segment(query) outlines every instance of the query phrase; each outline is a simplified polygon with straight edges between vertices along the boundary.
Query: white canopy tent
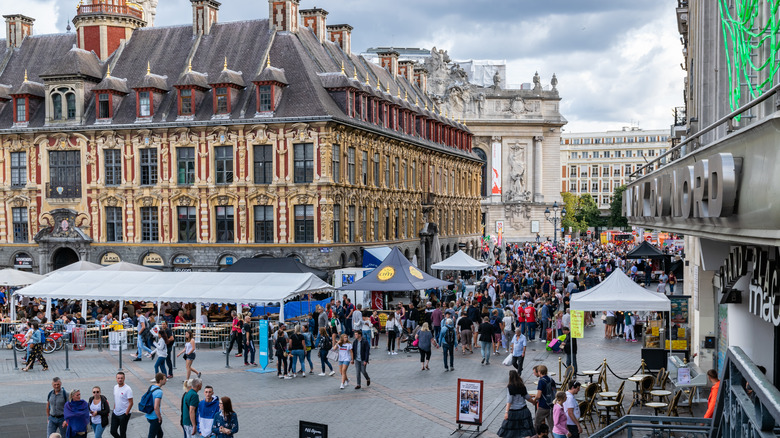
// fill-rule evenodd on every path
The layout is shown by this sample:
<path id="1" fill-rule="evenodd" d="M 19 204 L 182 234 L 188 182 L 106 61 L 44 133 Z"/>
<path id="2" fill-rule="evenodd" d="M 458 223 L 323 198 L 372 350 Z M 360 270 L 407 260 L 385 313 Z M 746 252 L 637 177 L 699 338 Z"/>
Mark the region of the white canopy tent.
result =
<path id="1" fill-rule="evenodd" d="M 122 261 L 103 267 L 102 266 L 101 270 L 108 271 L 133 272 L 159 272 L 159 270 L 152 268 L 139 265 L 127 262 Z"/>
<path id="2" fill-rule="evenodd" d="M 280 320 L 284 321 L 283 308 L 283 301 L 304 293 L 330 290 L 332 287 L 311 273 L 229 273 L 207 272 L 173 272 L 109 271 L 101 269 L 92 271 L 77 271 L 56 273 L 32 285 L 16 291 L 14 295 L 51 299 L 108 300 L 117 301 L 149 301 L 158 303 L 163 302 L 198 303 L 229 303 L 258 304 L 277 301 L 281 303 Z"/>
<path id="3" fill-rule="evenodd" d="M 617 269 L 597 286 L 583 292 L 571 294 L 571 310 L 598 311 L 612 310 L 617 311 L 671 311 L 671 302 L 664 294 L 656 293 L 639 286 L 621 271 Z"/>
<path id="4" fill-rule="evenodd" d="M 0 286 L 13 287 L 24 286 L 32 284 L 44 278 L 43 276 L 36 274 L 11 268 L 0 270 Z M 16 320 L 16 308 L 13 295 L 10 302 L 11 316 L 12 320 Z"/>
<path id="5" fill-rule="evenodd" d="M 571 310 L 595 311 L 642 311 L 671 312 L 671 303 L 668 297 L 661 293 L 655 293 L 635 283 L 621 269 L 616 269 L 600 284 L 586 291 L 572 294 L 570 304 Z M 669 333 L 671 333 L 671 318 L 669 318 Z M 671 352 L 671 342 L 669 342 Z"/>
<path id="6" fill-rule="evenodd" d="M 476 260 L 471 257 L 461 250 L 460 250 L 448 258 L 438 263 L 431 265 L 431 269 L 444 270 L 478 271 L 486 269 L 489 265 Z"/>

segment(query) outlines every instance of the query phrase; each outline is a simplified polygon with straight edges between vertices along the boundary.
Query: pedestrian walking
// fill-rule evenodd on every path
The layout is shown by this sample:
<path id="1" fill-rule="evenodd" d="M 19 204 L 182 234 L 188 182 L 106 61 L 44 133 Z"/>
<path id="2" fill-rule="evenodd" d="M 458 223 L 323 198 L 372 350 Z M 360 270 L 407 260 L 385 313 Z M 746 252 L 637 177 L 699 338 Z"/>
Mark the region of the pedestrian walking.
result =
<path id="1" fill-rule="evenodd" d="M 173 333 L 166 320 L 162 320 L 160 328 L 159 333 L 161 337 L 165 340 L 166 348 L 166 362 L 168 374 L 167 373 L 167 378 L 173 378 L 172 352 L 175 341 Z"/>
<path id="2" fill-rule="evenodd" d="M 302 330 L 302 334 L 304 338 L 304 350 L 305 358 L 309 365 L 309 374 L 313 374 L 313 364 L 311 358 L 311 352 L 314 347 L 314 339 L 313 335 L 309 330 L 308 326 L 303 326 Z"/>
<path id="3" fill-rule="evenodd" d="M 197 428 L 200 434 L 204 437 L 208 437 L 212 436 L 212 429 L 215 417 L 219 412 L 219 398 L 214 395 L 214 391 L 212 386 L 208 385 L 204 387 L 204 398 L 199 402 L 197 410 Z"/>
<path id="4" fill-rule="evenodd" d="M 563 407 L 566 412 L 566 427 L 569 434 L 569 438 L 578 438 L 582 432 L 582 427 L 579 420 L 581 414 L 578 402 L 574 396 L 579 393 L 581 387 L 581 383 L 577 381 L 574 381 L 569 384 L 569 389 L 566 393 L 566 400 L 563 405 Z"/>
<path id="5" fill-rule="evenodd" d="M 184 438 L 191 438 L 197 436 L 197 409 L 200 401 L 198 394 L 202 386 L 202 381 L 198 378 L 194 378 L 184 383 L 184 393 L 181 404 L 181 424 L 184 434 Z"/>
<path id="6" fill-rule="evenodd" d="M 538 365 L 534 367 L 534 376 L 538 379 L 537 390 L 534 398 L 537 404 L 534 420 L 534 428 L 538 428 L 544 421 L 549 427 L 553 427 L 553 416 L 552 409 L 554 402 L 556 390 L 554 382 L 548 374 L 548 368 L 544 365 Z"/>
<path id="7" fill-rule="evenodd" d="M 518 374 L 522 375 L 522 373 L 527 345 L 527 340 L 521 329 L 517 327 L 515 334 L 510 342 L 510 346 L 512 353 L 512 366 L 517 370 Z"/>
<path id="8" fill-rule="evenodd" d="M 329 376 L 336 374 L 328 358 L 328 353 L 333 347 L 333 343 L 331 338 L 327 332 L 326 326 L 320 326 L 319 331 L 320 332 L 315 342 L 319 349 L 318 353 L 321 361 L 322 371 L 319 376 L 326 376 L 325 367 L 327 366 L 330 370 Z"/>
<path id="9" fill-rule="evenodd" d="M 455 325 L 451 317 L 449 317 L 444 320 L 439 337 L 438 342 L 442 349 L 445 372 L 454 371 L 454 352 L 457 346 L 457 337 Z M 448 356 L 449 358 L 449 365 L 448 362 Z"/>
<path id="10" fill-rule="evenodd" d="M 77 438 L 82 437 L 86 438 L 90 419 L 90 412 L 89 405 L 86 401 L 82 400 L 80 390 L 76 389 L 71 391 L 70 396 L 70 400 L 64 405 L 64 424 L 67 426 L 66 431 L 65 438 Z"/>
<path id="11" fill-rule="evenodd" d="M 274 349 L 277 360 L 277 374 L 278 378 L 293 378 L 288 375 L 288 340 L 282 324 L 280 324 L 277 333 L 275 334 Z"/>
<path id="12" fill-rule="evenodd" d="M 563 327 L 563 334 L 564 338 L 562 341 L 562 347 L 566 356 L 566 361 L 565 365 L 568 367 L 572 365 L 572 357 L 571 338 L 570 331 L 569 327 Z"/>
<path id="13" fill-rule="evenodd" d="M 567 415 L 563 405 L 566 400 L 566 391 L 557 391 L 555 399 L 555 403 L 553 409 L 553 421 L 554 425 L 552 429 L 553 438 L 567 438 L 568 432 L 566 425 Z"/>
<path id="14" fill-rule="evenodd" d="M 397 318 L 395 312 L 390 312 L 388 316 L 385 327 L 387 335 L 387 349 L 388 355 L 392 355 L 396 354 L 396 339 L 401 331 L 401 325 Z"/>
<path id="15" fill-rule="evenodd" d="M 212 429 L 212 433 L 214 434 L 214 438 L 232 438 L 239 430 L 237 415 L 233 410 L 231 399 L 226 396 L 221 398 L 219 406 L 221 411 L 216 415 Z"/>
<path id="16" fill-rule="evenodd" d="M 339 358 L 338 358 L 341 377 L 341 384 L 340 389 L 344 389 L 349 380 L 347 376 L 347 371 L 350 363 L 354 359 L 352 350 L 353 346 L 350 342 L 346 333 L 342 333 L 337 346 L 339 354 Z"/>
<path id="17" fill-rule="evenodd" d="M 371 331 L 371 344 L 372 348 L 377 349 L 379 348 L 379 334 L 381 326 L 379 316 L 377 311 L 375 310 L 370 317 Z"/>
<path id="18" fill-rule="evenodd" d="M 68 395 L 62 387 L 62 383 L 60 377 L 54 377 L 52 380 L 52 391 L 48 394 L 47 399 L 46 412 L 48 421 L 47 426 L 47 435 L 58 432 L 65 436 L 64 415 L 64 408 L 69 399 Z"/>
<path id="19" fill-rule="evenodd" d="M 107 398 L 101 394 L 101 389 L 98 385 L 92 388 L 92 395 L 88 400 L 90 415 L 90 421 L 91 427 L 94 433 L 94 438 L 102 438 L 103 432 L 109 424 L 109 414 L 111 411 Z"/>
<path id="20" fill-rule="evenodd" d="M 306 378 L 304 360 L 305 356 L 304 347 L 305 340 L 302 334 L 301 325 L 296 325 L 293 333 L 290 337 L 288 343 L 288 349 L 292 357 L 291 370 L 292 377 L 295 377 L 296 373 L 296 365 L 298 361 L 300 361 L 301 367 L 301 377 Z"/>
<path id="21" fill-rule="evenodd" d="M 370 386 L 371 381 L 366 369 L 368 362 L 369 364 L 370 348 L 370 343 L 363 335 L 362 331 L 355 330 L 355 339 L 352 350 L 353 354 L 352 362 L 355 366 L 357 382 L 355 389 L 361 389 L 361 373 L 366 379 L 366 385 Z"/>
<path id="22" fill-rule="evenodd" d="M 48 371 L 48 366 L 43 354 L 43 344 L 45 341 L 45 336 L 41 330 L 38 322 L 32 322 L 32 332 L 31 337 L 28 343 L 30 350 L 28 354 L 27 363 L 26 367 L 22 368 L 22 371 L 27 371 L 33 368 L 36 360 L 40 363 L 44 371 Z"/>
<path id="23" fill-rule="evenodd" d="M 152 385 L 149 390 L 150 391 L 153 403 L 153 412 L 144 414 L 149 425 L 148 438 L 163 438 L 164 434 L 162 428 L 161 402 L 163 395 L 162 387 L 167 383 L 167 378 L 165 374 L 161 373 L 157 373 L 155 376 L 155 384 Z"/>
<path id="24" fill-rule="evenodd" d="M 509 438 L 524 438 L 535 435 L 531 413 L 527 405 L 526 401 L 534 401 L 533 397 L 529 395 L 527 390 L 516 370 L 509 370 L 509 382 L 507 386 L 507 400 L 504 419 L 497 433 L 498 437 Z"/>
<path id="25" fill-rule="evenodd" d="M 462 349 L 462 354 L 466 355 L 465 354 L 468 349 L 470 354 L 473 354 L 472 339 L 472 331 L 474 323 L 467 315 L 467 313 L 465 310 L 461 312 L 461 317 L 458 319 L 457 324 L 458 329 L 459 329 L 460 341 Z"/>
<path id="26" fill-rule="evenodd" d="M 256 366 L 255 357 L 256 351 L 254 343 L 254 336 L 253 332 L 254 326 L 251 321 L 251 316 L 246 315 L 242 324 L 241 329 L 244 353 L 244 365 L 247 366 L 249 365 Z"/>
<path id="27" fill-rule="evenodd" d="M 177 355 L 177 357 L 182 356 L 185 360 L 186 372 L 187 370 L 185 380 L 189 380 L 192 372 L 194 372 L 199 379 L 201 377 L 201 373 L 192 367 L 192 364 L 196 357 L 196 347 L 194 338 L 191 330 L 187 330 L 185 333 L 185 342 L 184 346 L 181 351 Z"/>
<path id="28" fill-rule="evenodd" d="M 116 384 L 113 389 L 114 401 L 114 408 L 111 415 L 111 436 L 114 438 L 126 438 L 126 433 L 128 422 L 130 418 L 130 413 L 134 403 L 133 398 L 133 392 L 130 386 L 125 383 L 125 373 L 120 371 L 116 375 Z"/>
<path id="29" fill-rule="evenodd" d="M 159 371 L 167 375 L 170 373 L 166 370 L 167 350 L 167 345 L 163 336 L 163 330 L 161 329 L 158 334 L 157 338 L 155 342 L 155 349 L 157 356 L 156 361 L 154 365 L 155 376 Z M 151 382 L 156 382 L 156 380 L 152 378 Z"/>
<path id="30" fill-rule="evenodd" d="M 141 309 L 137 309 L 136 312 L 137 323 L 136 327 L 137 331 L 137 353 L 130 356 L 134 357 L 134 361 L 142 361 L 143 352 L 146 352 L 146 356 L 151 358 L 152 350 L 145 345 L 151 334 L 148 320 L 142 313 Z"/>
<path id="31" fill-rule="evenodd" d="M 491 347 L 495 330 L 494 325 L 490 323 L 489 316 L 484 316 L 482 322 L 479 326 L 478 333 L 482 357 L 482 365 L 489 365 L 490 363 Z"/>
<path id="32" fill-rule="evenodd" d="M 238 316 L 236 311 L 234 309 L 231 313 L 232 318 L 230 342 L 227 350 L 224 354 L 230 354 L 232 350 L 234 343 L 237 344 L 237 349 L 238 351 L 235 357 L 241 357 L 243 349 L 244 343 L 242 337 L 242 327 L 243 323 L 242 319 Z"/>
<path id="33" fill-rule="evenodd" d="M 432 343 L 435 343 L 432 333 L 427 322 L 425 322 L 421 327 L 421 329 L 415 336 L 416 341 L 418 342 L 417 346 L 420 354 L 421 369 L 422 371 L 429 370 L 429 363 L 431 356 Z"/>

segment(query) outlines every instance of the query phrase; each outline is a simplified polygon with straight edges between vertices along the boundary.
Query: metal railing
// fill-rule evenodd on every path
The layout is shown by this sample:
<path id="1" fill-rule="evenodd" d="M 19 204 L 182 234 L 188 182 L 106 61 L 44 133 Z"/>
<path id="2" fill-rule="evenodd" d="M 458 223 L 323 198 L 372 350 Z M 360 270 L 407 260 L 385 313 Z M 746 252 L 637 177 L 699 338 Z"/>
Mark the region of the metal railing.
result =
<path id="1" fill-rule="evenodd" d="M 591 435 L 590 438 L 605 438 L 617 436 L 631 438 L 636 434 L 640 436 L 671 436 L 671 432 L 684 432 L 673 436 L 682 436 L 690 438 L 697 437 L 708 437 L 710 432 L 710 419 L 684 417 L 672 417 L 641 415 L 628 415 L 620 418 L 615 422 Z"/>
<path id="2" fill-rule="evenodd" d="M 774 437 L 780 434 L 780 392 L 757 367 L 740 347 L 729 347 L 719 389 L 717 405 L 714 411 L 710 437 Z"/>
<path id="3" fill-rule="evenodd" d="M 716 129 L 725 123 L 728 123 L 728 132 L 734 131 L 733 120 L 734 118 L 762 103 L 771 97 L 776 95 L 778 90 L 780 90 L 780 82 L 772 87 L 759 97 L 749 102 L 743 106 L 722 117 L 705 128 L 698 132 L 688 137 L 683 141 L 667 150 L 658 157 L 650 161 L 629 175 L 632 180 L 644 176 L 646 169 L 655 170 L 656 163 L 662 165 L 661 160 L 667 157 L 670 157 L 666 164 L 670 164 L 681 157 L 680 151 L 684 147 L 698 139 L 704 135 Z M 692 151 L 698 149 L 698 147 L 694 147 Z"/>
<path id="4" fill-rule="evenodd" d="M 102 3 L 93 4 L 80 5 L 77 11 L 78 15 L 93 14 L 103 14 L 126 15 L 134 17 L 139 19 L 143 19 L 143 12 L 137 9 L 127 6 L 114 5 Z"/>

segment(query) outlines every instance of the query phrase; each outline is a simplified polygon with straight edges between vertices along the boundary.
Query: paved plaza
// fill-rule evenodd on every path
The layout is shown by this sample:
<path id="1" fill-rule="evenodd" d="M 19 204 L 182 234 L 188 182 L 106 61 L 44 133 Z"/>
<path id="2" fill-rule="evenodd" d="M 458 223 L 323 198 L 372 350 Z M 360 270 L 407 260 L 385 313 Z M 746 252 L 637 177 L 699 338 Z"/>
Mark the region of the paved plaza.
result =
<path id="1" fill-rule="evenodd" d="M 434 349 L 430 371 L 421 372 L 418 353 L 388 356 L 384 349 L 372 350 L 368 371 L 371 377 L 371 386 L 355 391 L 354 366 L 350 367 L 351 386 L 340 391 L 338 376 L 318 377 L 319 365 L 315 360 L 315 374 L 291 380 L 279 380 L 274 373 L 247 372 L 241 358 L 231 357 L 231 368 L 225 368 L 225 356 L 220 349 L 199 349 L 194 365 L 203 375 L 204 385 L 213 385 L 218 396 L 229 395 L 239 416 L 240 430 L 238 437 L 298 437 L 298 420 L 328 424 L 331 437 L 379 436 L 392 432 L 395 436 L 414 437 L 446 437 L 455 429 L 456 385 L 457 378 L 480 379 L 485 381 L 483 421 L 489 431 L 481 436 L 494 436 L 501 423 L 505 401 L 505 386 L 510 368 L 501 364 L 504 354 L 491 357 L 491 366 L 482 366 L 478 348 L 474 354 L 463 356 L 457 351 L 455 359 L 456 372 L 444 372 L 441 351 Z M 46 373 L 38 368 L 26 373 L 14 369 L 12 350 L 0 351 L 0 385 L 3 389 L 0 410 L 0 430 L 14 430 L 14 438 L 41 437 L 40 428 L 33 423 L 45 421 L 45 412 L 36 417 L 32 404 L 19 405 L 20 402 L 44 403 L 53 376 L 60 376 L 67 390 L 79 389 L 86 395 L 94 384 L 102 387 L 103 393 L 110 395 L 118 365 L 117 352 L 89 350 L 70 352 L 69 372 L 65 370 L 64 351 L 47 356 L 50 368 Z M 605 340 L 599 320 L 595 328 L 586 328 L 585 339 L 579 341 L 578 365 L 580 371 L 597 367 L 606 358 L 611 369 L 622 377 L 631 376 L 639 366 L 641 343 L 627 343 L 622 340 Z M 165 435 L 180 436 L 179 418 L 184 364 L 179 361 L 173 377 L 164 388 L 163 408 Z M 529 386 L 533 385 L 532 367 L 537 364 L 546 364 L 551 372 L 558 373 L 558 359 L 566 356 L 545 351 L 543 342 L 529 342 L 523 377 Z M 153 361 L 133 362 L 126 354 L 123 368 L 134 391 L 136 406 L 153 375 Z M 128 430 L 129 437 L 146 437 L 147 423 L 135 406 Z M 610 375 L 610 387 L 620 383 Z M 387 339 L 382 335 L 380 345 Z M 632 411 L 647 413 L 645 409 Z"/>

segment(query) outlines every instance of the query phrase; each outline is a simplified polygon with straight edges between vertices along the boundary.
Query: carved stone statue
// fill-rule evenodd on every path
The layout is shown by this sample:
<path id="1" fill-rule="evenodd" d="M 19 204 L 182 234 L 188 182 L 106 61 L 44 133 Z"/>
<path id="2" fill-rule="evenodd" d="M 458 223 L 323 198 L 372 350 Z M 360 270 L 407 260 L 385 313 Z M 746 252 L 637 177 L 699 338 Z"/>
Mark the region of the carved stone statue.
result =
<path id="1" fill-rule="evenodd" d="M 497 69 L 493 77 L 494 88 L 496 89 L 500 88 L 501 78 L 498 70 Z"/>
<path id="2" fill-rule="evenodd" d="M 542 89 L 541 83 L 540 81 L 540 77 L 537 71 L 534 75 L 533 77 L 534 91 L 541 91 Z"/>
<path id="3" fill-rule="evenodd" d="M 530 198 L 530 191 L 525 190 L 525 148 L 516 142 L 510 148 L 509 160 L 510 170 L 510 176 L 511 182 L 508 195 L 510 201 L 523 202 L 527 202 Z"/>
<path id="4" fill-rule="evenodd" d="M 156 9 L 158 4 L 158 0 L 143 0 L 139 2 L 143 8 L 143 18 L 147 23 L 147 27 L 153 27 L 156 14 Z"/>

